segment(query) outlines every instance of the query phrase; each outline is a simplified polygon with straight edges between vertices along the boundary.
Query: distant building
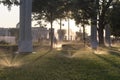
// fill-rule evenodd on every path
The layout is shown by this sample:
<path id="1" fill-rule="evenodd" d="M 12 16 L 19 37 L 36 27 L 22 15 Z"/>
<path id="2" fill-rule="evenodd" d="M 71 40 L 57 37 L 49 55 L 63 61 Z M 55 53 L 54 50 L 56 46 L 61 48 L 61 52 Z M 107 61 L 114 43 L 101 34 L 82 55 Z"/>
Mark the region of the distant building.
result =
<path id="1" fill-rule="evenodd" d="M 32 27 L 32 34 L 33 42 L 37 42 L 35 41 L 39 42 L 41 40 L 47 40 L 48 39 L 49 31 L 47 28 L 41 27 Z"/>
<path id="2" fill-rule="evenodd" d="M 9 30 L 9 28 L 0 28 L 0 41 L 4 41 L 8 43 L 15 44 L 15 36 L 11 36 L 11 34 Z"/>
<path id="3" fill-rule="evenodd" d="M 0 36 L 0 41 L 4 41 L 11 44 L 15 44 L 16 43 L 15 40 L 15 36 Z"/>
<path id="4" fill-rule="evenodd" d="M 9 36 L 10 35 L 9 28 L 0 28 L 0 36 Z"/>
<path id="5" fill-rule="evenodd" d="M 40 42 L 38 41 L 45 39 L 43 40 L 47 40 L 49 37 L 49 30 L 47 28 L 41 27 L 32 27 L 32 36 L 33 42 Z M 9 43 L 16 43 L 15 38 L 17 37 L 15 36 L 11 36 L 10 28 L 0 28 L 0 41 L 5 41 Z M 13 29 L 13 28 L 12 27 L 12 29 Z"/>

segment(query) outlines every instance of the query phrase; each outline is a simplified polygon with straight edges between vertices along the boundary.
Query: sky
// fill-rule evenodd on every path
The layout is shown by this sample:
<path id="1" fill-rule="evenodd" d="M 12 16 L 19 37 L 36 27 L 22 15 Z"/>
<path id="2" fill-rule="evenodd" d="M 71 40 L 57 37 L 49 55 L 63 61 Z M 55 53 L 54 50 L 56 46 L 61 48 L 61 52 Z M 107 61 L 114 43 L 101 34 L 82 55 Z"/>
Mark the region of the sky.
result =
<path id="1" fill-rule="evenodd" d="M 8 8 L 6 6 L 0 5 L 0 27 L 5 27 L 6 29 L 6 27 L 10 28 L 11 27 L 15 27 L 16 25 L 19 21 L 19 7 L 17 6 L 12 7 L 11 10 L 8 10 Z"/>
<path id="2" fill-rule="evenodd" d="M 0 8 L 0 29 L 1 27 L 4 28 L 9 28 L 16 27 L 16 25 L 19 21 L 19 6 L 15 6 L 11 7 L 11 10 L 7 10 L 9 9 L 5 6 L 4 7 L 1 3 Z M 71 20 L 70 21 L 70 29 L 74 31 L 75 33 L 75 31 L 79 31 L 81 29 L 79 28 L 75 25 L 75 21 Z M 68 22 L 62 21 L 64 22 L 64 26 L 61 28 L 65 29 L 68 29 Z M 53 23 L 55 29 L 57 30 L 58 28 L 59 30 L 59 26 L 55 21 L 54 24 Z M 35 22 L 32 22 L 32 26 L 36 25 L 35 24 Z M 50 28 L 50 24 L 49 23 L 47 27 Z M 88 28 L 87 32 L 90 33 L 90 31 Z"/>

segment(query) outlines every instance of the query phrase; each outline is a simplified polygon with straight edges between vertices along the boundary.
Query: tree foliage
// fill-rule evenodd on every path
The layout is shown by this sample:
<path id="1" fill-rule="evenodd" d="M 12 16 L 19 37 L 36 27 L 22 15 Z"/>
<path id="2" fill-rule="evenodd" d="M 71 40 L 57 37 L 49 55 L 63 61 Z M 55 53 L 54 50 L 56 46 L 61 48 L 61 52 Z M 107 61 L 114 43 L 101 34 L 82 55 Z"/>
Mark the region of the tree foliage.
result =
<path id="1" fill-rule="evenodd" d="M 117 36 L 115 37 L 120 37 L 120 21 L 119 23 L 120 19 L 120 1 L 118 1 L 113 7 L 113 9 L 112 9 L 110 18 L 112 30 L 112 35 Z"/>
<path id="2" fill-rule="evenodd" d="M 45 1 L 41 0 L 34 0 L 33 3 L 33 11 L 34 17 L 32 17 L 36 20 L 43 19 L 50 22 L 51 20 L 54 21 L 54 20 L 64 16 L 64 13 L 65 9 L 64 11 L 65 7 L 64 9 L 66 2 L 65 4 L 65 0 L 43 0 Z M 51 17 L 51 13 L 52 15 L 52 20 Z"/>
<path id="3" fill-rule="evenodd" d="M 7 6 L 10 11 L 12 5 L 19 5 L 21 3 L 17 0 L 1 0 L 0 3 L 1 3 L 5 6 Z"/>
<path id="4" fill-rule="evenodd" d="M 93 0 L 73 0 L 73 7 L 71 11 L 74 13 L 72 15 L 76 22 L 76 24 L 80 24 L 84 25 L 85 24 L 89 24 L 89 20 L 91 16 L 92 18 L 93 14 L 92 15 L 93 11 Z"/>
<path id="5" fill-rule="evenodd" d="M 66 3 L 70 0 L 43 0 L 45 1 L 41 0 L 34 0 L 33 3 L 33 15 L 34 13 L 33 18 L 37 20 L 43 19 L 49 22 L 50 22 L 51 26 L 51 30 L 50 28 L 51 32 L 50 30 L 51 34 L 53 31 L 52 32 L 53 25 L 52 25 L 54 20 L 60 18 L 62 18 L 64 15 L 65 10 L 69 10 L 64 7 L 67 6 L 68 3 Z M 53 47 L 53 35 L 50 35 L 51 37 L 50 36 L 51 40 L 51 50 Z"/>

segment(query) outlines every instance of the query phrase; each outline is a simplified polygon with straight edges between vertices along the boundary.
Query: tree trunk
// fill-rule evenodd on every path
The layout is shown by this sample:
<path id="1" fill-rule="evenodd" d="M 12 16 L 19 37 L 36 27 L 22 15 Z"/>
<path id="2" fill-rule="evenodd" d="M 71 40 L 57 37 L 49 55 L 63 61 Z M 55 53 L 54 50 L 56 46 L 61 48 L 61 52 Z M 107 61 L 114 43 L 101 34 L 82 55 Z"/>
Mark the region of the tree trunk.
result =
<path id="1" fill-rule="evenodd" d="M 51 13 L 51 22 L 50 20 L 51 27 L 50 31 L 51 35 L 50 34 L 51 40 L 51 46 L 50 47 L 52 51 L 53 48 L 53 37 L 54 33 L 53 26 L 53 18 L 52 20 L 53 16 L 52 11 Z"/>
<path id="2" fill-rule="evenodd" d="M 97 38 L 97 27 L 96 20 L 93 18 L 91 21 L 91 45 L 92 49 L 95 49 L 96 50 L 98 45 Z"/>
<path id="3" fill-rule="evenodd" d="M 23 53 L 31 53 L 33 50 L 32 42 L 32 38 L 31 23 L 31 18 L 32 4 L 32 0 L 21 0 L 19 1 L 23 3 L 20 5 L 20 21 L 19 36 L 18 51 L 18 52 Z"/>
<path id="4" fill-rule="evenodd" d="M 99 46 L 104 46 L 104 33 L 103 29 L 105 28 L 99 28 L 98 30 L 98 34 L 99 38 L 98 36 L 99 40 Z"/>
<path id="5" fill-rule="evenodd" d="M 84 47 L 85 47 L 86 40 L 85 37 L 85 26 L 83 24 L 83 35 Z"/>
<path id="6" fill-rule="evenodd" d="M 105 14 L 102 14 L 99 19 L 98 27 L 99 25 L 98 30 L 98 34 L 99 42 L 99 46 L 104 46 L 105 45 L 104 42 L 104 32 L 105 20 Z"/>
<path id="7" fill-rule="evenodd" d="M 62 28 L 62 19 L 60 17 L 60 31 Z"/>
<path id="8" fill-rule="evenodd" d="M 106 21 L 105 17 L 106 13 L 109 8 L 109 7 L 113 0 L 108 0 L 107 4 L 105 5 L 106 4 L 102 5 L 101 15 L 100 13 L 99 16 L 99 20 L 98 27 L 99 25 L 98 29 L 99 43 L 100 46 L 105 46 L 104 41 L 104 30 L 103 32 L 105 25 L 105 19 Z M 103 1 L 103 3 L 104 3 L 104 2 Z"/>

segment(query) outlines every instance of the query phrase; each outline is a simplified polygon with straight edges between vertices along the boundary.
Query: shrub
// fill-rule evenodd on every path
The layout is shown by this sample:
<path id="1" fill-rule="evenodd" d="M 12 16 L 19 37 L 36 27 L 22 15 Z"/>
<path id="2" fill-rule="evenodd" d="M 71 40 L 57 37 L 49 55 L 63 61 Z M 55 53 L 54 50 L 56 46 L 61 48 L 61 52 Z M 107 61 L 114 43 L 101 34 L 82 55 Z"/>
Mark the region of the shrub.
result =
<path id="1" fill-rule="evenodd" d="M 3 40 L 1 42 L 0 40 L 0 44 L 9 44 L 9 43 Z"/>

